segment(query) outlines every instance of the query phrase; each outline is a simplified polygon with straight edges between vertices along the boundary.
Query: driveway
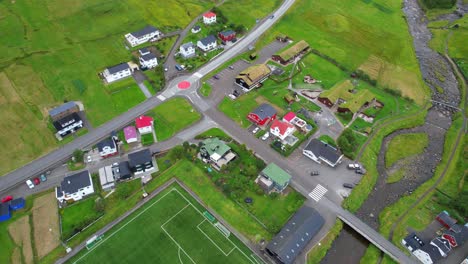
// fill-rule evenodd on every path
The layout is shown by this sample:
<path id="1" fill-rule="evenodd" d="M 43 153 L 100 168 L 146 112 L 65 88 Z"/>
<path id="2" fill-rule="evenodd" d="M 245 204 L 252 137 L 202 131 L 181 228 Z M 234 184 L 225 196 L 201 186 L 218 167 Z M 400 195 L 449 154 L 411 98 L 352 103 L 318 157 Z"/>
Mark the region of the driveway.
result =
<path id="1" fill-rule="evenodd" d="M 140 71 L 134 71 L 134 72 L 132 75 L 132 76 L 139 87 L 141 91 L 142 91 L 146 98 L 150 98 L 152 96 L 151 93 L 144 83 L 144 81 L 148 78 Z"/>

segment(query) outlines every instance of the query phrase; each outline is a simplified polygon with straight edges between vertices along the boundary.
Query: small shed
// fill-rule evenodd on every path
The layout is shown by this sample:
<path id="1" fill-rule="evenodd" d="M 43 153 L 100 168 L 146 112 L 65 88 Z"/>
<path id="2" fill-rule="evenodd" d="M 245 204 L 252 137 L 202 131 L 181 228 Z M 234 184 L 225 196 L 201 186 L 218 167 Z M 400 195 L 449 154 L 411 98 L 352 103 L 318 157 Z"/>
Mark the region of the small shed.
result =
<path id="1" fill-rule="evenodd" d="M 16 199 L 15 199 L 11 201 L 9 206 L 11 210 L 15 211 L 18 210 L 23 209 L 25 206 L 25 199 L 21 197 Z"/>
<path id="2" fill-rule="evenodd" d="M 11 217 L 11 213 L 10 208 L 8 204 L 9 203 L 4 203 L 0 204 L 0 222 L 6 221 L 10 219 Z"/>

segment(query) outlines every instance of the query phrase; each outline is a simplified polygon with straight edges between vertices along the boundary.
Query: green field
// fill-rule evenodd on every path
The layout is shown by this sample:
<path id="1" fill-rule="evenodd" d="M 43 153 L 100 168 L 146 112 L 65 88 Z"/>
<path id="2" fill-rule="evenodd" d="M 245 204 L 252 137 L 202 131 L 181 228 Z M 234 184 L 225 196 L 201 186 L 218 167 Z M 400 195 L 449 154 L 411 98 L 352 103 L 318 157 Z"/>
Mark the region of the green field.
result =
<path id="1" fill-rule="evenodd" d="M 178 185 L 172 185 L 123 221 L 104 234 L 104 238 L 89 250 L 85 249 L 68 263 L 179 263 L 256 263 L 253 253 L 232 234 L 227 237 L 202 214 L 207 210 Z"/>
<path id="2" fill-rule="evenodd" d="M 158 141 L 162 141 L 168 139 L 174 135 L 178 132 L 200 120 L 201 116 L 199 112 L 197 112 L 187 100 L 183 98 L 175 98 L 167 100 L 160 105 L 156 107 L 148 114 L 153 116 L 155 119 L 154 124 L 157 137 Z"/>
<path id="3" fill-rule="evenodd" d="M 415 56 L 411 37 L 408 31 L 406 22 L 401 11 L 401 1 L 393 0 L 389 1 L 379 0 L 371 0 L 367 1 L 357 0 L 342 1 L 336 0 L 328 1 L 298 1 L 277 24 L 265 34 L 263 38 L 258 42 L 257 47 L 263 46 L 280 34 L 286 35 L 297 41 L 304 39 L 310 44 L 311 48 L 317 50 L 322 54 L 331 58 L 350 72 L 358 68 L 366 72 L 371 78 L 377 79 L 380 85 L 400 90 L 402 94 L 415 100 L 418 104 L 422 104 L 429 94 L 429 90 L 424 86 L 418 64 Z M 316 75 L 319 80 L 331 79 L 339 77 L 339 73 L 335 73 L 328 76 L 324 75 Z M 314 77 L 314 69 L 323 66 L 311 64 L 305 69 Z M 325 83 L 326 88 L 330 85 Z"/>
<path id="4" fill-rule="evenodd" d="M 423 133 L 414 133 L 412 134 L 404 134 L 395 136 L 389 143 L 387 151 L 385 155 L 385 164 L 387 168 L 391 167 L 394 163 L 400 160 L 417 154 L 422 153 L 428 144 L 428 138 L 427 134 Z"/>

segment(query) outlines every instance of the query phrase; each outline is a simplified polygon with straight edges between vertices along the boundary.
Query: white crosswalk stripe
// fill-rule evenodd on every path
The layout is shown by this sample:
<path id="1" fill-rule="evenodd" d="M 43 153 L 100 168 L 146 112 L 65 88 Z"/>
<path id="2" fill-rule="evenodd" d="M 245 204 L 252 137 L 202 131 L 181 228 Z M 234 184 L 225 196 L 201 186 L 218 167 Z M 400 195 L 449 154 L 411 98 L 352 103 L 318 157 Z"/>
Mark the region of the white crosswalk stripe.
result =
<path id="1" fill-rule="evenodd" d="M 328 190 L 324 187 L 322 185 L 318 184 L 310 194 L 309 192 L 309 195 L 311 198 L 317 202 L 319 201 Z"/>
<path id="2" fill-rule="evenodd" d="M 202 78 L 204 76 L 198 72 L 195 72 L 193 75 L 198 78 Z"/>
<path id="3" fill-rule="evenodd" d="M 167 98 L 162 95 L 159 95 L 156 97 L 162 101 L 165 101 L 166 99 Z"/>

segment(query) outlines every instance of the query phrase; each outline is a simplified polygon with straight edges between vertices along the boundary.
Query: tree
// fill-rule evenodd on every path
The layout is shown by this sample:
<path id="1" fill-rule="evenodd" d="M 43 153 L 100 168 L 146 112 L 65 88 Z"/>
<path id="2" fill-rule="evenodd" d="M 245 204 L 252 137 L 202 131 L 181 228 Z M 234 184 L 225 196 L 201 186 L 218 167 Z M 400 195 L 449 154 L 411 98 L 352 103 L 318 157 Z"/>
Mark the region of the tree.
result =
<path id="1" fill-rule="evenodd" d="M 82 150 L 78 149 L 76 149 L 73 153 L 73 157 L 76 163 L 77 162 L 83 162 L 84 156 L 84 152 Z"/>
<path id="2" fill-rule="evenodd" d="M 103 213 L 105 209 L 105 203 L 104 199 L 100 198 L 96 199 L 94 207 L 95 211 L 99 213 Z"/>

